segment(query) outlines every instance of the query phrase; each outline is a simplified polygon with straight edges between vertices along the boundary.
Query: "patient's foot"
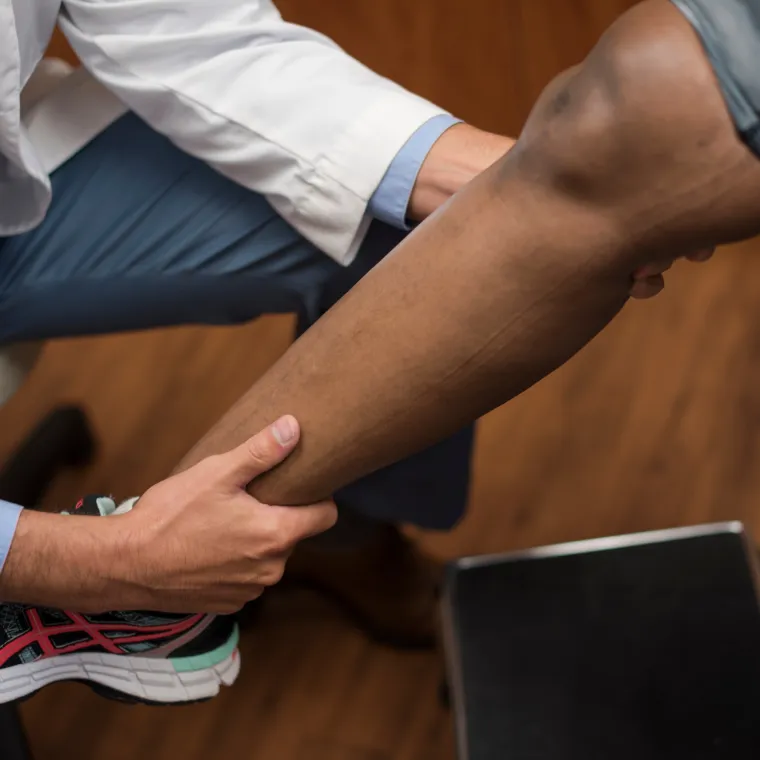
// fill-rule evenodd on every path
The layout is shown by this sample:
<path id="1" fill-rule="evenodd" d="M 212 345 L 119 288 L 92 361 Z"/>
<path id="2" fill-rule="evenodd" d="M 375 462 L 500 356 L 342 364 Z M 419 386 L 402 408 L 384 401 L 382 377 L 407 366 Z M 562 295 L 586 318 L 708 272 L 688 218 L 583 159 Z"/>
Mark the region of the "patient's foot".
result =
<path id="1" fill-rule="evenodd" d="M 62 681 L 79 681 L 88 685 L 101 695 L 121 701 L 150 704 L 185 704 L 210 699 L 218 694 L 221 687 L 235 682 L 240 668 L 237 626 L 232 618 L 200 614 L 175 614 L 147 611 L 116 611 L 99 614 L 86 614 L 21 604 L 1 603 L 0 608 L 0 704 L 27 698 L 48 685 Z M 127 502 L 118 509 L 111 498 L 92 496 L 80 501 L 68 514 L 84 517 L 106 517 L 129 510 L 133 502 Z"/>

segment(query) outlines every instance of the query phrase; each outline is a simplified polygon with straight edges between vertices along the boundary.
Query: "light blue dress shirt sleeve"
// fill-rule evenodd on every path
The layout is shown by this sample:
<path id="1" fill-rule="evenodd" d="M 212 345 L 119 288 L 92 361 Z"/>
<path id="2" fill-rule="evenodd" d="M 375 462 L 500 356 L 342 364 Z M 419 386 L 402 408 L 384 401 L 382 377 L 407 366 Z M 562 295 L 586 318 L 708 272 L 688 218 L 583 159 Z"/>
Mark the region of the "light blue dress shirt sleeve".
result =
<path id="1" fill-rule="evenodd" d="M 370 200 L 369 211 L 375 218 L 399 229 L 408 230 L 412 228 L 407 222 L 407 211 L 410 197 L 420 169 L 432 146 L 445 131 L 462 120 L 447 114 L 440 114 L 427 121 L 412 135 L 394 159 Z"/>
<path id="2" fill-rule="evenodd" d="M 16 529 L 17 525 L 22 509 L 20 506 L 6 502 L 0 500 L 0 572 L 2 572 Z"/>

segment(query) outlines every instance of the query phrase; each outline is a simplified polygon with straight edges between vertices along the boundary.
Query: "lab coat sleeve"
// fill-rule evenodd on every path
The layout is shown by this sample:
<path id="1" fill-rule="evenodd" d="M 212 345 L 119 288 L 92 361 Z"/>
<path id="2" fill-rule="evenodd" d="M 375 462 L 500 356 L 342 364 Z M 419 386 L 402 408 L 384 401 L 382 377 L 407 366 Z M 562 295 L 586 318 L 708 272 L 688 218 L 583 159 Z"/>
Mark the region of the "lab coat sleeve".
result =
<path id="1" fill-rule="evenodd" d="M 238 183 L 266 196 L 278 213 L 319 248 L 344 265 L 351 262 L 371 220 L 367 204 L 396 155 L 419 127 L 445 111 L 369 70 L 320 33 L 284 21 L 268 0 L 64 0 L 60 25 L 86 69 L 138 115 L 182 149 L 204 161 Z"/>

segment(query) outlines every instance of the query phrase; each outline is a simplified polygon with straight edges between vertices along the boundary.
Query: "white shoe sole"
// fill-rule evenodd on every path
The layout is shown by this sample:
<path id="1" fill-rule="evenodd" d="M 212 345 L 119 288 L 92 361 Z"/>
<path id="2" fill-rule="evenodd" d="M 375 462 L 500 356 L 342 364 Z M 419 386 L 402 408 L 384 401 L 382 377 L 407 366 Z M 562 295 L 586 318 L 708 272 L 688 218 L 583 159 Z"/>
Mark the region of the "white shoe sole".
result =
<path id="1" fill-rule="evenodd" d="M 170 659 L 154 659 L 104 653 L 74 653 L 14 666 L 0 670 L 0 704 L 22 699 L 55 682 L 68 681 L 89 682 L 138 701 L 163 704 L 180 704 L 210 699 L 218 694 L 222 685 L 231 686 L 240 672 L 240 656 L 236 647 L 230 656 L 211 667 L 178 672 Z"/>

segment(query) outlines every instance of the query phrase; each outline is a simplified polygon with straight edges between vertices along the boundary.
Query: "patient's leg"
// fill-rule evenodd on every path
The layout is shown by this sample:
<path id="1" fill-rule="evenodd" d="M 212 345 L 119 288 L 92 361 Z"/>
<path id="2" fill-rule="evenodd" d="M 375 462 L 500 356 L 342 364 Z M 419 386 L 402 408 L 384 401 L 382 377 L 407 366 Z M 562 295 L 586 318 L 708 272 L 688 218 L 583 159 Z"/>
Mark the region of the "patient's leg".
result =
<path id="1" fill-rule="evenodd" d="M 696 34 L 679 10 L 665 0 L 651 0 L 630 11 L 608 31 L 582 66 L 558 78 L 542 95 L 516 148 L 414 233 L 295 344 L 191 453 L 182 466 L 233 446 L 284 412 L 295 414 L 303 428 L 302 445 L 281 467 L 252 485 L 253 492 L 267 503 L 298 504 L 320 499 L 363 474 L 420 449 L 515 396 L 568 359 L 609 322 L 626 301 L 631 272 L 643 264 L 680 255 L 703 246 L 747 237 L 760 231 L 760 164 L 737 136 L 713 72 Z"/>

